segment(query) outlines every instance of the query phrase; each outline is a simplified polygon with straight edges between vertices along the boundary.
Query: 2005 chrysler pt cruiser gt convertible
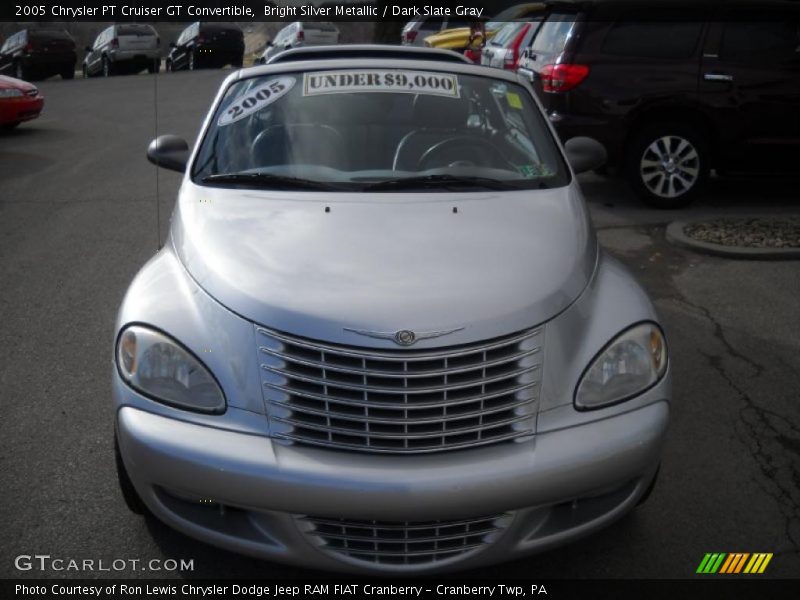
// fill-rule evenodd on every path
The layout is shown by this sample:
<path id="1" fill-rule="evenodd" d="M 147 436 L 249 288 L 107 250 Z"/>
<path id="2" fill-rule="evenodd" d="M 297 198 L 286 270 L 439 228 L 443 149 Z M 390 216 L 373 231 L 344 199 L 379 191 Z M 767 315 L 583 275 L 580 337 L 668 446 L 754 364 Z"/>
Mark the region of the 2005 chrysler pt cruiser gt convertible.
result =
<path id="1" fill-rule="evenodd" d="M 161 136 L 147 150 L 152 162 L 184 173 L 167 244 L 135 277 L 119 310 L 114 350 L 113 391 L 118 472 L 123 495 L 132 510 L 151 513 L 182 532 L 218 546 L 272 560 L 353 572 L 428 572 L 471 568 L 550 548 L 603 528 L 644 500 L 654 485 L 669 414 L 670 380 L 666 341 L 647 296 L 626 270 L 600 250 L 574 173 L 600 166 L 605 152 L 593 139 L 574 138 L 562 148 L 527 83 L 513 75 L 426 53 L 388 59 L 365 51 L 361 58 L 282 61 L 233 73 L 223 84 L 192 151 L 176 136 Z"/>

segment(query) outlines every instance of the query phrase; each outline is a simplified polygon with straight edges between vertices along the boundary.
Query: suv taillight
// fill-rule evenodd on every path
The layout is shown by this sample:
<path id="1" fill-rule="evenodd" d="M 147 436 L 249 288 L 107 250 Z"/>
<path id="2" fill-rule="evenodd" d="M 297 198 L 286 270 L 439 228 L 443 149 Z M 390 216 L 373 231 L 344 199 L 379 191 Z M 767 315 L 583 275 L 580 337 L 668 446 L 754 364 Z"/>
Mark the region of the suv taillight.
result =
<path id="1" fill-rule="evenodd" d="M 118 49 L 119 47 L 119 41 L 117 38 L 113 38 L 110 42 L 111 48 Z"/>
<path id="2" fill-rule="evenodd" d="M 25 52 L 27 53 L 31 53 L 34 49 L 34 45 L 32 42 L 28 42 L 25 47 Z"/>
<path id="3" fill-rule="evenodd" d="M 403 41 L 408 44 L 413 44 L 418 34 L 417 30 L 409 30 L 404 32 L 403 33 Z"/>
<path id="4" fill-rule="evenodd" d="M 302 31 L 298 31 L 296 35 L 296 41 L 300 42 L 303 41 L 304 41 L 305 37 L 304 31 L 300 30 Z"/>
<path id="5" fill-rule="evenodd" d="M 539 74 L 543 85 L 543 91 L 552 93 L 565 92 L 573 89 L 581 83 L 589 74 L 589 67 L 585 65 L 575 64 L 557 64 L 553 65 L 547 65 L 542 68 Z"/>

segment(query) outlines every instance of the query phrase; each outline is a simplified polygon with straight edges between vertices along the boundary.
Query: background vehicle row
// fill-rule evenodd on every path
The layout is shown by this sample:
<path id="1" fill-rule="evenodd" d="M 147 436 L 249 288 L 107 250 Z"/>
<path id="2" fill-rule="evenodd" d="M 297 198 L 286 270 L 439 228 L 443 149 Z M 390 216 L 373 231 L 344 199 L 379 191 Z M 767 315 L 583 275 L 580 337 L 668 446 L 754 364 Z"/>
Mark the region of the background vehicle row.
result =
<path id="1" fill-rule="evenodd" d="M 84 77 L 139 73 L 145 70 L 153 74 L 160 70 L 162 53 L 161 37 L 150 24 L 129 23 L 111 25 L 99 33 L 92 44 L 84 48 L 85 52 L 80 68 Z M 22 79 L 42 79 L 56 75 L 68 80 L 74 78 L 77 59 L 75 39 L 67 32 L 62 30 L 26 29 L 9 36 L 0 47 L 0 74 Z M 243 31 L 234 24 L 196 22 L 187 26 L 169 46 L 169 51 L 165 59 L 166 70 L 193 70 L 199 68 L 232 66 L 239 67 L 243 65 L 245 48 Z"/>

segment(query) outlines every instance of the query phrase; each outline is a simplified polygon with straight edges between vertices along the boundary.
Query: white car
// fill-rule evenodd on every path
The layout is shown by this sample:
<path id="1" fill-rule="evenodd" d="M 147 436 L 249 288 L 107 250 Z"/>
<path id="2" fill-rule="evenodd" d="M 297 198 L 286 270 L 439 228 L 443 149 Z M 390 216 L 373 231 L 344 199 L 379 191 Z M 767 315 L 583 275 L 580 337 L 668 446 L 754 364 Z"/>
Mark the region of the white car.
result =
<path id="1" fill-rule="evenodd" d="M 282 29 L 268 45 L 258 62 L 265 64 L 274 56 L 283 51 L 301 47 L 335 45 L 339 43 L 340 32 L 333 24 L 326 22 L 293 22 Z"/>
<path id="2" fill-rule="evenodd" d="M 127 73 L 136 73 L 146 69 L 149 73 L 157 73 L 160 67 L 161 46 L 159 36 L 153 27 L 147 24 L 128 23 L 113 25 L 102 31 L 95 40 L 92 46 L 86 48 L 86 53 L 82 66 L 83 77 L 88 77 L 100 75 L 105 77 L 116 74 Z"/>
<path id="3" fill-rule="evenodd" d="M 603 252 L 597 240 L 575 174 L 602 165 L 605 150 L 592 139 L 574 138 L 562 146 L 527 82 L 515 74 L 410 51 L 408 57 L 335 58 L 323 60 L 289 60 L 237 71 L 224 81 L 192 151 L 177 136 L 159 136 L 147 151 L 152 163 L 184 173 L 167 243 L 138 273 L 124 297 L 116 323 L 112 388 L 119 481 L 127 504 L 203 541 L 262 558 L 339 571 L 394 574 L 464 570 L 541 551 L 602 529 L 643 501 L 653 488 L 670 412 L 670 371 L 665 338 L 647 294 L 623 266 Z"/>

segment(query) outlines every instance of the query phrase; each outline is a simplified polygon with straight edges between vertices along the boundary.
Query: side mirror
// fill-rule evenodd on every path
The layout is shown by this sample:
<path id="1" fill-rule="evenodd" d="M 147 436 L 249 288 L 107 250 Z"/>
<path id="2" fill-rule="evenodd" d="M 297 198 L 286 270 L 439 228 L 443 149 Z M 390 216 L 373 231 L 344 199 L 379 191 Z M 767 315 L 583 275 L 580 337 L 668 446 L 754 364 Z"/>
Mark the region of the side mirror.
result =
<path id="1" fill-rule="evenodd" d="M 93 48 L 91 46 L 87 46 L 83 49 L 88 53 L 89 53 L 93 52 Z"/>
<path id="2" fill-rule="evenodd" d="M 274 42 L 270 40 L 270 41 L 267 42 L 267 47 L 273 47 L 275 46 Z"/>
<path id="3" fill-rule="evenodd" d="M 176 42 L 170 42 L 169 45 L 170 48 L 175 48 L 177 47 L 175 43 Z"/>
<path id="4" fill-rule="evenodd" d="M 147 157 L 150 162 L 157 166 L 167 169 L 183 173 L 186 169 L 189 157 L 189 148 L 187 142 L 178 136 L 168 134 L 160 136 L 152 141 L 147 150 Z"/>
<path id="5" fill-rule="evenodd" d="M 575 137 L 568 140 L 564 145 L 567 158 L 574 172 L 577 174 L 600 168 L 607 162 L 607 153 L 605 147 L 596 140 L 588 137 Z"/>

